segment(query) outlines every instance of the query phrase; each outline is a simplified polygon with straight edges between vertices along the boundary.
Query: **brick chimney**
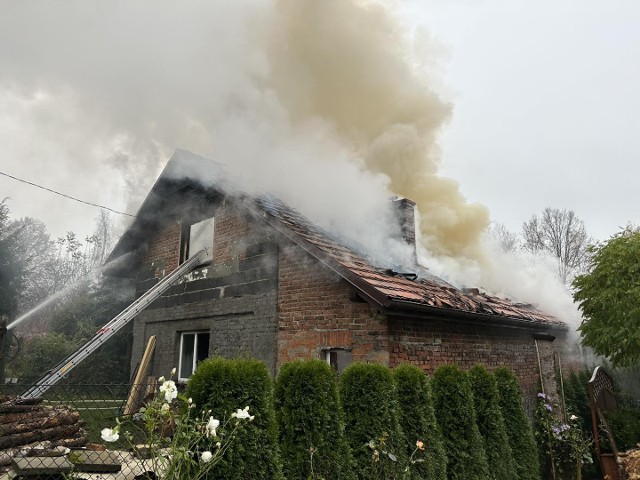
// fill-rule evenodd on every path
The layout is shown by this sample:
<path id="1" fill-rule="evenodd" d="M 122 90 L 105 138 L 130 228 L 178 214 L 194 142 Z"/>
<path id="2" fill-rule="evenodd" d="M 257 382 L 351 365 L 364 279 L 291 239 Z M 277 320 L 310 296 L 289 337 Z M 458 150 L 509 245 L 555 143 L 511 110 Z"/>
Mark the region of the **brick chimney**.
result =
<path id="1" fill-rule="evenodd" d="M 409 199 L 403 198 L 397 198 L 393 203 L 397 213 L 397 216 L 401 230 L 402 236 L 407 244 L 413 247 L 414 260 L 417 259 L 417 254 L 415 250 L 416 241 L 415 222 L 415 209 L 416 203 Z"/>

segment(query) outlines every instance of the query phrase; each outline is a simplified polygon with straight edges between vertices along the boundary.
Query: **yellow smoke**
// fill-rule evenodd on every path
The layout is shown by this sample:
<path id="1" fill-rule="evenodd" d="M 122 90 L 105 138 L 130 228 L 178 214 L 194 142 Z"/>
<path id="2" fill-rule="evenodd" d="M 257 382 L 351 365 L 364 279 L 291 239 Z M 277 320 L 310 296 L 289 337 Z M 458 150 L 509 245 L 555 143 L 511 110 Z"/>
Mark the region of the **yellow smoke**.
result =
<path id="1" fill-rule="evenodd" d="M 320 118 L 331 125 L 337 134 L 365 163 L 366 169 L 389 176 L 391 190 L 396 194 L 417 201 L 422 237 L 426 247 L 434 254 L 480 258 L 479 238 L 489 223 L 489 212 L 484 206 L 467 203 L 456 182 L 438 175 L 440 153 L 437 141 L 441 128 L 451 116 L 452 106 L 433 91 L 428 78 L 413 69 L 406 33 L 387 7 L 378 3 L 349 0 L 283 0 L 278 3 L 280 24 L 273 37 L 269 52 L 273 87 L 294 123 Z"/>

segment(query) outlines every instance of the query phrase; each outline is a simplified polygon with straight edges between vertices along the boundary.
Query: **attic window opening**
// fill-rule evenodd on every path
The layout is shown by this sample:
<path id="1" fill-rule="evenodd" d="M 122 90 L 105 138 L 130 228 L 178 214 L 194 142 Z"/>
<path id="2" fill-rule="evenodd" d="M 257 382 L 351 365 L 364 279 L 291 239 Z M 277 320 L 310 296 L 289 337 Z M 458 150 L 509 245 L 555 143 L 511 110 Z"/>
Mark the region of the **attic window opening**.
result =
<path id="1" fill-rule="evenodd" d="M 215 217 L 211 217 L 191 224 L 187 223 L 182 225 L 180 255 L 180 263 L 182 263 L 190 258 L 194 254 L 204 248 L 207 248 L 207 255 L 203 261 L 211 261 L 213 254 L 213 249 L 215 225 Z"/>
<path id="2" fill-rule="evenodd" d="M 337 373 L 341 373 L 353 360 L 352 353 L 350 350 L 335 348 L 330 349 L 326 349 L 322 351 L 323 358 Z"/>
<path id="3" fill-rule="evenodd" d="M 210 334 L 207 330 L 202 332 L 183 332 L 180 337 L 180 345 L 179 370 L 178 381 L 187 381 L 196 369 L 197 364 L 209 357 L 209 344 Z"/>

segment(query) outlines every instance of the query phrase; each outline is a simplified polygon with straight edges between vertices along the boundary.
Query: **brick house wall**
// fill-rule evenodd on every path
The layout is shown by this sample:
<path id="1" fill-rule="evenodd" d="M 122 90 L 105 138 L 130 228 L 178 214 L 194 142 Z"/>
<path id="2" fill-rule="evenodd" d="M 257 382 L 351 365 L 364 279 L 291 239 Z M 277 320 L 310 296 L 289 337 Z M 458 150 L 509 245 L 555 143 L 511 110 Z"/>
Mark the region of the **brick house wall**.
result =
<path id="1" fill-rule="evenodd" d="M 149 278 L 163 277 L 167 274 L 176 269 L 179 265 L 181 225 L 179 221 L 174 221 L 160 228 L 160 231 L 153 238 L 149 245 L 143 261 L 146 270 L 142 275 L 141 281 Z"/>
<path id="2" fill-rule="evenodd" d="M 300 247 L 292 245 L 282 249 L 279 262 L 278 318 L 278 366 L 295 359 L 320 358 L 323 350 L 330 349 L 345 349 L 351 351 L 354 361 L 369 361 L 387 364 L 389 356 L 388 339 L 388 327 L 386 318 L 377 314 L 368 304 L 354 300 L 353 289 L 348 283 L 308 254 Z"/>
<path id="3" fill-rule="evenodd" d="M 519 380 L 529 410 L 533 410 L 536 394 L 539 390 L 540 377 L 538 366 L 538 351 L 543 368 L 546 391 L 556 399 L 555 354 L 564 354 L 566 340 L 562 332 L 555 332 L 558 337 L 555 341 L 541 339 L 535 340 L 533 336 L 535 330 L 462 322 L 444 318 L 426 319 L 414 319 L 393 317 L 390 324 L 390 366 L 394 367 L 404 362 L 409 362 L 420 366 L 426 373 L 431 374 L 440 366 L 446 364 L 457 364 L 466 370 L 480 363 L 490 370 L 504 366 L 509 367 Z"/>
<path id="4" fill-rule="evenodd" d="M 513 369 L 524 391 L 529 409 L 533 406 L 539 381 L 538 356 L 539 351 L 546 384 L 555 392 L 555 355 L 564 349 L 561 332 L 555 341 L 537 340 L 538 351 L 533 336 L 535 329 L 507 327 L 441 317 L 414 318 L 382 314 L 374 307 L 358 298 L 353 286 L 299 246 L 283 238 L 264 222 L 251 216 L 235 202 L 223 200 L 209 207 L 208 214 L 215 215 L 213 262 L 188 274 L 184 282 L 174 285 L 135 319 L 131 369 L 136 369 L 148 337 L 156 334 L 157 340 L 151 375 L 165 375 L 178 364 L 180 333 L 191 331 L 206 331 L 210 332 L 209 355 L 233 356 L 247 354 L 264 361 L 274 376 L 282 364 L 296 359 L 323 358 L 323 352 L 329 349 L 341 349 L 351 353 L 353 361 L 377 362 L 393 367 L 407 361 L 418 365 L 431 375 L 439 365 L 455 363 L 466 369 L 480 363 L 492 369 L 498 366 L 507 366 Z M 178 220 L 167 223 L 151 238 L 137 282 L 138 294 L 142 294 L 162 277 L 178 266 L 182 223 Z"/>

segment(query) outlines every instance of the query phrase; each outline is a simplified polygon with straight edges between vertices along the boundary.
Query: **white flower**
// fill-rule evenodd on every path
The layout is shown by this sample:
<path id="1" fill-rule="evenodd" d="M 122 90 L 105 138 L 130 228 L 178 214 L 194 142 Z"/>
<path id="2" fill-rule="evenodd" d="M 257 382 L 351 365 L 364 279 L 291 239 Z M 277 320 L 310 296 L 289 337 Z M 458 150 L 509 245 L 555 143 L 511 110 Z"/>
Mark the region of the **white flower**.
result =
<path id="1" fill-rule="evenodd" d="M 206 426 L 206 434 L 209 438 L 209 436 L 214 437 L 216 436 L 216 430 L 219 426 L 220 425 L 220 421 L 211 416 Z"/>
<path id="2" fill-rule="evenodd" d="M 231 415 L 232 417 L 240 419 L 247 419 L 252 420 L 252 417 L 248 414 L 249 406 L 247 406 L 243 409 L 237 409 L 237 411 Z"/>
<path id="3" fill-rule="evenodd" d="M 204 451 L 201 455 L 201 461 L 205 463 L 207 463 L 212 460 L 213 456 L 211 452 L 209 451 Z"/>
<path id="4" fill-rule="evenodd" d="M 175 375 L 177 370 L 176 370 L 175 366 L 171 371 L 170 374 L 172 378 L 173 376 L 174 375 Z"/>
<path id="5" fill-rule="evenodd" d="M 113 429 L 108 428 L 104 428 L 101 432 L 101 437 L 104 441 L 109 442 L 114 442 L 118 440 L 119 438 L 118 428 L 117 427 Z"/>
<path id="6" fill-rule="evenodd" d="M 170 409 L 170 407 L 168 403 L 163 403 L 162 407 L 161 408 L 161 414 L 165 415 L 169 413 Z"/>
<path id="7" fill-rule="evenodd" d="M 158 378 L 158 383 L 163 383 L 165 382 L 165 378 L 166 377 L 162 376 Z"/>
<path id="8" fill-rule="evenodd" d="M 221 448 L 221 442 L 217 442 L 216 445 L 216 446 L 218 449 Z"/>
<path id="9" fill-rule="evenodd" d="M 571 415 L 570 418 L 571 421 L 577 420 L 579 418 L 575 415 Z"/>
<path id="10" fill-rule="evenodd" d="M 187 402 L 190 406 L 193 402 L 192 398 L 190 396 L 187 401 Z"/>
<path id="11" fill-rule="evenodd" d="M 159 389 L 160 392 L 164 393 L 165 398 L 166 402 L 171 403 L 173 399 L 177 398 L 177 388 L 174 381 L 170 380 L 163 382 Z"/>

